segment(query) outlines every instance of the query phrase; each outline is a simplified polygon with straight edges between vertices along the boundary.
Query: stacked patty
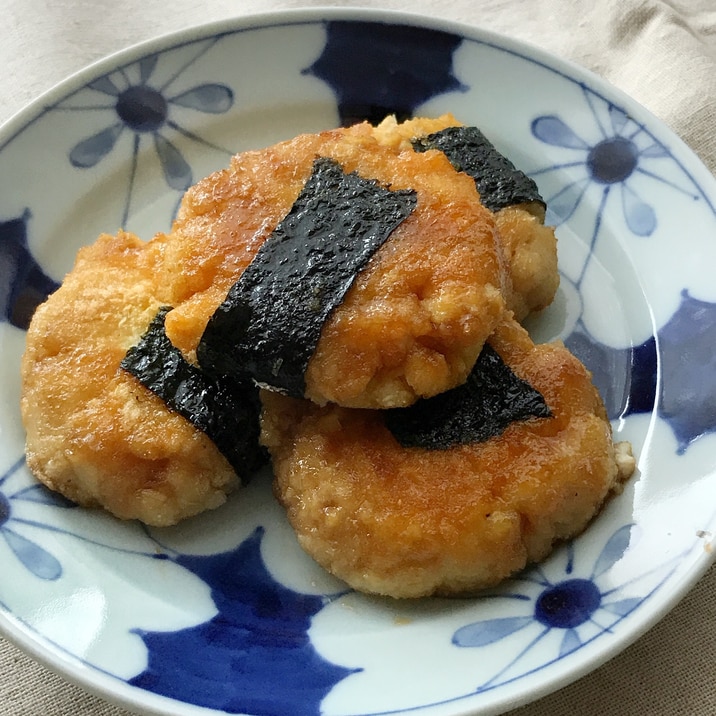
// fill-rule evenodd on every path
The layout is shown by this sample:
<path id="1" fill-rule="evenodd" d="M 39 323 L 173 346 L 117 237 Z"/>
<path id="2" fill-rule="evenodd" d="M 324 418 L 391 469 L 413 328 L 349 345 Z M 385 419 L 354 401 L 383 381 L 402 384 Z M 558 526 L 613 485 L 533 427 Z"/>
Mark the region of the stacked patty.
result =
<path id="1" fill-rule="evenodd" d="M 304 549 L 326 568 L 358 590 L 397 597 L 461 594 L 492 586 L 529 563 L 546 558 L 556 541 L 581 533 L 612 490 L 618 490 L 626 474 L 621 472 L 603 405 L 584 366 L 560 344 L 535 346 L 521 326 L 507 316 L 489 339 L 492 347 L 515 375 L 539 391 L 549 409 L 549 415 L 516 420 L 487 439 L 461 441 L 463 424 L 451 433 L 449 442 L 436 449 L 428 440 L 406 448 L 397 440 L 390 411 L 351 410 L 333 405 L 325 407 L 266 392 L 262 437 L 273 457 L 276 477 L 275 490 Z M 456 406 L 466 399 L 457 388 L 449 398 Z"/>
<path id="2" fill-rule="evenodd" d="M 274 464 L 276 494 L 307 553 L 358 590 L 400 597 L 463 593 L 491 585 L 549 552 L 554 542 L 579 533 L 634 466 L 613 444 L 609 422 L 587 370 L 561 345 L 535 346 L 517 321 L 549 304 L 557 288 L 556 244 L 535 185 L 493 148 L 480 132 L 448 117 L 365 125 L 300 136 L 267 148 L 238 154 L 227 168 L 204 179 L 186 193 L 171 232 L 145 243 L 123 232 L 82 250 L 61 288 L 39 308 L 29 330 L 23 365 L 22 411 L 27 431 L 27 463 L 41 481 L 83 505 L 100 506 L 119 516 L 165 526 L 217 505 L 268 456 Z"/>
<path id="3" fill-rule="evenodd" d="M 290 334 L 297 321 L 316 323 L 321 332 L 303 373 L 305 385 L 301 395 L 320 404 L 333 402 L 354 407 L 380 408 L 411 404 L 418 398 L 437 394 L 464 381 L 481 347 L 503 313 L 509 277 L 493 214 L 478 201 L 471 178 L 455 171 L 443 153 L 394 152 L 378 143 L 369 124 L 300 137 L 265 149 L 238 155 L 227 169 L 207 177 L 186 193 L 175 223 L 167 263 L 171 270 L 167 278 L 175 310 L 166 316 L 167 335 L 186 353 L 198 348 L 207 325 L 247 267 L 277 243 L 285 243 L 291 231 L 293 246 L 307 246 L 308 255 L 283 256 L 285 270 L 276 291 L 280 297 L 292 279 L 301 282 L 287 326 L 280 325 L 283 317 L 271 316 L 268 328 L 286 355 L 301 350 Z M 345 260 L 367 240 L 357 225 L 345 228 L 341 218 L 354 207 L 358 224 L 364 225 L 368 209 L 384 207 L 390 199 L 408 192 L 414 203 L 401 221 L 389 226 L 389 234 L 359 270 L 343 280 L 345 292 L 320 325 L 311 304 L 327 304 L 320 272 L 311 269 L 320 256 L 335 249 Z M 339 200 L 341 187 L 313 182 L 306 193 L 316 203 L 308 213 L 302 203 L 292 212 L 314 172 L 316 157 L 335 162 L 346 177 L 354 173 L 364 181 L 363 205 L 352 186 L 333 218 L 327 215 L 331 200 Z M 262 383 L 279 390 L 288 390 L 280 375 L 272 376 L 261 370 L 270 358 L 238 353 L 238 337 L 222 352 L 237 355 L 235 373 L 253 370 Z M 275 296 L 270 306 L 264 301 L 254 312 L 253 324 L 275 305 Z M 322 276 L 335 274 L 339 269 L 334 263 Z M 269 273 L 279 276 L 276 261 Z M 247 369 L 247 360 L 259 365 Z"/>

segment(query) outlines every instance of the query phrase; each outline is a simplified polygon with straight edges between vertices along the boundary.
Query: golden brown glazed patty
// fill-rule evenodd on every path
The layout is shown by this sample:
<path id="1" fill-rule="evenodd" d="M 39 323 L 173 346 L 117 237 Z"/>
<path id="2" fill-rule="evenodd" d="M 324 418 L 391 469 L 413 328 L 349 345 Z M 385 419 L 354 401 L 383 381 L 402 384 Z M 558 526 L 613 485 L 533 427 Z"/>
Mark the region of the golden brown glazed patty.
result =
<path id="1" fill-rule="evenodd" d="M 227 493 L 239 484 L 235 473 L 210 440 L 119 367 L 128 347 L 135 345 L 165 299 L 156 280 L 168 238 L 161 235 L 148 244 L 123 231 L 115 237 L 104 234 L 92 246 L 80 249 L 75 266 L 56 293 L 38 308 L 28 331 L 22 366 L 22 416 L 26 431 L 26 455 L 28 467 L 44 484 L 84 506 L 101 506 L 122 519 L 136 518 L 150 525 L 167 525 L 224 503 Z"/>
<path id="2" fill-rule="evenodd" d="M 359 171 L 393 188 L 405 187 L 417 190 L 419 205 L 357 280 L 327 326 L 307 373 L 308 394 L 316 400 L 342 399 L 351 404 L 402 404 L 462 382 L 486 337 L 504 312 L 504 261 L 491 214 L 477 204 L 470 180 L 457 174 L 443 157 L 408 154 L 403 160 L 377 144 L 367 124 L 355 128 L 299 137 L 289 142 L 234 158 L 231 167 L 198 183 L 187 193 L 173 231 L 145 243 L 129 233 L 100 237 L 95 244 L 82 250 L 60 289 L 36 312 L 29 331 L 22 369 L 22 412 L 27 434 L 27 462 L 33 473 L 49 487 L 84 505 L 100 505 L 121 518 L 137 518 L 149 524 L 169 524 L 222 503 L 238 479 L 212 441 L 119 367 L 128 349 L 136 344 L 162 305 L 177 306 L 166 318 L 167 334 L 190 362 L 206 321 L 274 227 L 288 211 L 304 183 L 316 156 L 333 156 L 348 171 Z"/>
<path id="3" fill-rule="evenodd" d="M 407 405 L 419 398 L 439 393 L 464 382 L 485 340 L 504 313 L 508 282 L 505 260 L 492 214 L 479 204 L 472 179 L 456 172 L 442 154 L 396 153 L 378 144 L 368 124 L 304 136 L 264 149 L 236 155 L 229 168 L 205 178 L 186 193 L 168 243 L 165 278 L 174 310 L 167 315 L 166 328 L 170 340 L 187 354 L 195 350 L 207 322 L 270 233 L 289 211 L 309 175 L 316 156 L 337 160 L 345 172 L 353 172 L 395 190 L 412 189 L 417 193 L 417 207 L 394 231 L 355 280 L 340 306 L 329 316 L 306 372 L 306 397 L 318 403 L 334 402 L 345 406 L 379 408 Z"/>
<path id="4" fill-rule="evenodd" d="M 517 375 L 541 392 L 554 416 L 512 423 L 502 434 L 487 441 L 440 450 L 401 447 L 385 425 L 381 412 L 321 406 L 275 394 L 263 393 L 262 441 L 270 449 L 275 471 L 275 490 L 304 549 L 328 570 L 358 590 L 396 597 L 462 594 L 494 585 L 528 564 L 546 557 L 556 541 L 577 535 L 595 515 L 610 492 L 619 490 L 622 482 L 635 468 L 630 457 L 618 461 L 604 407 L 587 371 L 561 344 L 535 346 L 514 319 L 507 319 L 495 331 L 489 343 Z"/>
<path id="5" fill-rule="evenodd" d="M 531 313 L 547 307 L 552 301 L 559 285 L 556 239 L 553 228 L 544 225 L 545 214 L 543 205 L 537 202 L 507 206 L 495 212 L 495 220 L 507 260 L 513 288 L 508 296 L 508 306 L 514 313 L 517 319 L 521 320 Z M 374 134 L 380 143 L 398 153 L 412 150 L 412 141 L 450 127 L 463 126 L 452 115 L 447 114 L 437 118 L 417 118 L 399 124 L 390 116 L 374 129 Z"/>
<path id="6" fill-rule="evenodd" d="M 221 504 L 238 483 L 238 477 L 212 441 L 119 367 L 128 349 L 136 345 L 161 306 L 175 306 L 166 316 L 167 335 L 191 362 L 207 321 L 299 194 L 317 156 L 332 157 L 345 169 L 395 189 L 411 189 L 417 193 L 417 206 L 369 261 L 324 327 L 306 374 L 306 396 L 320 405 L 329 402 L 360 408 L 400 407 L 463 383 L 486 339 L 507 321 L 506 297 L 515 308 L 505 255 L 493 215 L 479 203 L 472 178 L 455 171 L 443 154 L 434 150 L 423 154 L 382 145 L 369 125 L 301 137 L 234 158 L 230 167 L 199 182 L 187 192 L 172 232 L 145 243 L 129 233 L 100 237 L 95 244 L 80 251 L 75 266 L 57 292 L 37 310 L 29 330 L 22 365 L 22 414 L 27 434 L 26 456 L 30 469 L 42 482 L 82 505 L 103 507 L 121 518 L 136 518 L 153 525 L 167 525 Z M 311 419 L 355 425 L 357 443 L 346 442 L 341 470 L 351 471 L 348 460 L 354 458 L 357 471 L 381 443 L 361 445 L 365 432 L 386 436 L 380 418 L 373 411 L 313 407 L 268 395 L 264 438 L 273 446 L 280 473 L 292 459 L 283 443 L 299 428 L 274 421 L 271 406 L 289 418 L 302 420 L 297 445 L 322 438 L 309 432 Z M 432 591 L 461 591 L 460 578 L 446 579 Z M 386 452 L 386 465 L 403 461 Z M 526 273 L 545 272 L 531 263 Z M 510 256 L 513 279 L 517 260 Z M 384 499 L 378 481 L 376 499 Z"/>

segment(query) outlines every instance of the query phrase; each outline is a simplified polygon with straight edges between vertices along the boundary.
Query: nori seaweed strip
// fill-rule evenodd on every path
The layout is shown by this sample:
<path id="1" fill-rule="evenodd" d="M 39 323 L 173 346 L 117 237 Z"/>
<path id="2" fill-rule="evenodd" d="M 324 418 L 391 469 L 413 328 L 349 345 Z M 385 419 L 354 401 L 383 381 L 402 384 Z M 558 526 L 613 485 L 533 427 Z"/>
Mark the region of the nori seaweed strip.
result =
<path id="1" fill-rule="evenodd" d="M 296 397 L 303 397 L 305 390 L 305 371 L 318 342 L 325 321 L 342 300 L 359 272 L 400 223 L 411 214 L 417 202 L 416 193 L 411 190 L 393 191 L 355 173 L 346 174 L 335 160 L 319 157 L 314 163 L 313 171 L 289 212 L 265 242 L 209 321 L 197 349 L 198 364 L 207 372 L 239 378 L 249 376 L 260 384 Z"/>
<path id="2" fill-rule="evenodd" d="M 137 378 L 142 385 L 162 399 L 170 409 L 181 415 L 209 437 L 224 456 L 242 481 L 246 481 L 250 473 L 266 461 L 266 456 L 259 444 L 259 408 L 258 390 L 251 382 L 240 383 L 230 378 L 212 378 L 186 360 L 182 354 L 170 341 L 165 332 L 165 316 L 172 308 L 162 306 L 137 344 L 129 349 L 121 363 L 122 368 Z"/>
<path id="3" fill-rule="evenodd" d="M 463 385 L 431 398 L 421 400 L 409 407 L 384 410 L 384 423 L 403 447 L 418 447 L 433 450 L 444 450 L 460 445 L 486 441 L 501 434 L 513 422 L 536 418 L 546 418 L 552 415 L 542 395 L 527 382 L 515 375 L 490 344 L 485 344 L 471 373 Z"/>
<path id="4" fill-rule="evenodd" d="M 543 209 L 545 204 L 534 181 L 520 170 L 507 158 L 499 152 L 477 127 L 454 126 L 411 141 L 416 152 L 422 152 L 434 149 L 443 152 L 456 170 L 468 174 L 474 180 L 483 205 L 494 212 L 506 207 L 522 204 L 538 203 Z"/>

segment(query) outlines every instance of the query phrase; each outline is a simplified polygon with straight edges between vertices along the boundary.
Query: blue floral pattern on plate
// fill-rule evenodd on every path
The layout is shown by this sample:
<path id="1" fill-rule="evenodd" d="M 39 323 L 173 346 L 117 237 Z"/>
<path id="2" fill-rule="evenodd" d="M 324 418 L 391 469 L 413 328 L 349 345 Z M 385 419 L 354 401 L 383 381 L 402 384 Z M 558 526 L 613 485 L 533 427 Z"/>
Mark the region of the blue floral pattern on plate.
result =
<path id="1" fill-rule="evenodd" d="M 10 472 L 0 479 L 0 534 L 12 552 L 27 570 L 40 579 L 47 580 L 59 579 L 62 574 L 62 566 L 56 558 L 38 543 L 19 534 L 13 527 L 22 524 L 39 524 L 18 517 L 14 514 L 13 503 L 20 501 L 36 502 L 66 507 L 72 505 L 63 498 L 38 484 L 30 484 L 7 494 L 2 491 L 4 485 L 12 474 L 22 465 L 23 461 L 19 460 L 13 467 Z"/>
<path id="2" fill-rule="evenodd" d="M 184 192 L 193 182 L 192 168 L 170 137 L 173 133 L 185 136 L 195 142 L 208 146 L 213 144 L 172 119 L 171 113 L 172 107 L 183 107 L 210 114 L 223 114 L 231 109 L 234 98 L 231 88 L 222 83 L 204 83 L 176 93 L 171 92 L 174 82 L 212 48 L 218 38 L 214 38 L 205 43 L 200 43 L 197 52 L 181 66 L 173 69 L 171 76 L 160 84 L 151 82 L 160 59 L 156 54 L 143 57 L 136 63 L 121 67 L 89 83 L 86 87 L 90 96 L 79 104 L 74 97 L 67 103 L 59 103 L 55 109 L 71 112 L 99 112 L 108 116 L 108 125 L 82 139 L 69 150 L 69 161 L 73 166 L 84 169 L 94 167 L 115 148 L 122 135 L 127 134 L 131 137 L 130 149 L 131 165 L 126 198 L 120 225 L 125 225 L 128 219 L 138 166 L 138 158 L 144 141 L 151 140 L 160 163 L 167 186 L 178 192 Z"/>
<path id="3" fill-rule="evenodd" d="M 465 648 L 484 648 L 518 633 L 525 647 L 479 687 L 479 691 L 493 688 L 521 674 L 520 662 L 534 648 L 554 634 L 559 638 L 554 645 L 553 660 L 562 659 L 592 640 L 611 632 L 619 621 L 629 616 L 668 576 L 670 565 L 666 564 L 654 583 L 634 592 L 634 586 L 653 578 L 652 574 L 635 573 L 627 576 L 623 584 L 601 587 L 601 579 L 624 555 L 632 540 L 632 525 L 625 525 L 617 530 L 608 540 L 592 565 L 586 569 L 576 563 L 573 545 L 567 545 L 562 554 L 551 560 L 547 569 L 558 574 L 556 578 L 547 575 L 544 567 L 537 567 L 524 573 L 504 589 L 494 594 L 492 598 L 517 602 L 521 616 L 505 616 L 468 624 L 457 630 L 453 636 L 453 644 Z"/>
<path id="4" fill-rule="evenodd" d="M 325 606 L 327 597 L 301 594 L 288 589 L 271 577 L 261 557 L 260 549 L 264 528 L 259 528 L 232 551 L 205 556 L 176 555 L 176 562 L 196 574 L 212 587 L 212 596 L 219 612 L 213 619 L 194 627 L 172 632 L 138 632 L 148 649 L 149 661 L 145 670 L 131 680 L 132 684 L 151 691 L 225 713 L 319 715 L 321 700 L 337 682 L 349 675 L 352 671 L 329 663 L 318 655 L 308 636 L 311 617 Z"/>
<path id="5" fill-rule="evenodd" d="M 135 219 L 144 209 L 138 199 L 173 197 L 150 215 L 156 223 L 170 220 L 182 192 L 206 170 L 191 167 L 202 146 L 225 158 L 236 143 L 231 122 L 271 125 L 283 101 L 318 107 L 316 129 L 363 118 L 452 110 L 464 121 L 481 125 L 499 146 L 518 148 L 524 168 L 539 182 L 560 238 L 561 298 L 543 318 L 547 333 L 563 338 L 593 371 L 619 438 L 633 441 L 645 467 L 637 485 L 618 498 L 586 533 L 497 590 L 460 604 L 438 600 L 407 606 L 387 604 L 344 591 L 302 555 L 261 480 L 215 514 L 172 530 L 152 532 L 71 506 L 33 481 L 22 460 L 15 391 L 7 387 L 9 411 L 1 454 L 11 463 L 0 480 L 0 561 L 13 578 L 0 584 L 0 622 L 21 641 L 48 644 L 62 653 L 58 668 L 95 672 L 110 681 L 87 681 L 121 701 L 154 713 L 169 713 L 153 696 L 169 697 L 171 713 L 183 713 L 182 704 L 201 706 L 219 713 L 361 715 L 447 708 L 483 710 L 530 699 L 538 686 L 563 684 L 587 661 L 615 652 L 641 627 L 640 616 L 665 597 L 665 585 L 705 567 L 701 539 L 715 519 L 702 497 L 713 476 L 699 449 L 716 429 L 716 367 L 710 350 L 716 337 L 716 295 L 699 273 L 670 269 L 674 218 L 714 232 L 713 184 L 658 123 L 579 70 L 476 31 L 335 11 L 324 15 L 298 14 L 264 25 L 228 26 L 224 32 L 200 31 L 138 49 L 98 67 L 92 77 L 56 93 L 0 149 L 10 163 L 42 146 L 55 183 L 69 170 L 80 172 L 87 183 L 54 201 L 33 191 L 0 205 L 5 350 L 16 368 L 29 315 L 39 300 L 57 287 L 58 268 L 46 266 L 47 246 L 57 240 L 48 230 L 73 194 L 80 205 L 97 181 L 113 186 L 104 217 L 109 227 Z M 29 579 L 49 586 L 46 598 L 65 604 L 72 629 L 72 606 L 91 593 L 100 618 L 85 642 L 58 620 L 43 622 L 41 603 L 24 604 Z M 489 104 L 521 89 L 501 82 L 502 75 L 543 88 L 546 99 L 505 116 L 490 114 Z M 681 517 L 676 542 L 664 516 L 674 466 L 694 476 L 681 499 L 689 501 L 689 518 Z M 254 57 L 258 79 L 231 69 L 231 58 L 243 51 Z M 445 661 L 456 671 L 438 684 L 428 676 Z M 693 230 L 694 250 L 708 254 L 708 239 Z M 224 116 L 225 129 L 207 126 L 207 118 Z M 663 546 L 662 555 L 643 551 L 647 541 Z M 73 214 L 63 221 L 80 229 Z"/>
<path id="6" fill-rule="evenodd" d="M 2 289 L 0 301 L 0 311 L 3 318 L 14 326 L 24 329 L 28 327 L 32 314 L 37 306 L 49 294 L 58 288 L 58 283 L 46 275 L 30 251 L 27 242 L 28 224 L 30 220 L 30 212 L 26 210 L 19 216 L 0 221 L 0 285 Z"/>
<path id="7" fill-rule="evenodd" d="M 567 167 L 579 167 L 584 169 L 585 177 L 576 179 L 562 188 L 558 193 L 547 199 L 550 215 L 558 224 L 568 220 L 591 186 L 597 186 L 601 194 L 595 216 L 595 227 L 590 244 L 596 241 L 602 214 L 612 191 L 618 191 L 624 217 L 631 232 L 638 236 L 649 236 L 656 228 L 657 220 L 654 208 L 640 197 L 630 186 L 629 180 L 636 171 L 660 181 L 667 181 L 648 169 L 650 159 L 668 159 L 669 155 L 666 148 L 654 140 L 643 126 L 638 125 L 621 109 L 609 103 L 608 109 L 609 125 L 605 127 L 600 124 L 598 114 L 594 113 L 595 123 L 599 133 L 596 141 L 588 141 L 570 128 L 566 121 L 557 116 L 547 115 L 537 117 L 532 123 L 532 132 L 540 140 L 550 145 L 566 150 L 577 158 L 542 171 L 553 171 Z M 590 106 L 598 100 L 585 88 L 585 100 Z"/>

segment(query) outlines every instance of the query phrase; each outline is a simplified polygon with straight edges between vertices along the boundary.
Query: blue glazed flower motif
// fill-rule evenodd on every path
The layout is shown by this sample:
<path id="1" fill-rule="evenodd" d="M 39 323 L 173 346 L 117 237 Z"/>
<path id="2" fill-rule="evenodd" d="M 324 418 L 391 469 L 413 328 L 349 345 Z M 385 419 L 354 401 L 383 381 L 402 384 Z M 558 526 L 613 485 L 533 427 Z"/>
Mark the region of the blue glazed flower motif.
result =
<path id="1" fill-rule="evenodd" d="M 611 191 L 616 189 L 620 192 L 623 211 L 626 222 L 631 231 L 638 236 L 648 236 L 655 230 L 657 221 L 653 208 L 642 200 L 629 185 L 630 178 L 637 172 L 659 178 L 645 167 L 648 160 L 668 157 L 667 150 L 616 106 L 608 105 L 609 126 L 603 126 L 586 90 L 585 96 L 593 113 L 597 130 L 594 136 L 586 139 L 570 128 L 568 124 L 556 114 L 537 117 L 532 123 L 532 133 L 538 139 L 554 147 L 569 150 L 573 158 L 537 172 L 541 174 L 566 168 L 583 168 L 583 176 L 572 181 L 546 202 L 560 224 L 572 215 L 590 187 L 595 187 L 602 195 L 600 206 L 602 210 Z"/>
<path id="2" fill-rule="evenodd" d="M 454 91 L 465 91 L 466 87 L 454 76 L 453 55 L 462 43 L 462 38 L 451 33 L 411 26 L 379 22 L 332 21 L 326 24 L 327 39 L 321 55 L 304 73 L 313 75 L 329 84 L 335 93 L 341 124 L 345 126 L 365 120 L 376 123 L 393 113 L 401 120 L 410 117 L 420 105 L 440 93 Z"/>
<path id="3" fill-rule="evenodd" d="M 568 172 L 568 178 L 555 193 L 546 199 L 550 222 L 559 225 L 569 220 L 586 199 L 596 208 L 589 242 L 590 256 L 595 247 L 606 208 L 617 200 L 628 230 L 637 237 L 649 237 L 657 230 L 658 219 L 656 209 L 642 198 L 636 185 L 643 178 L 669 186 L 677 191 L 690 193 L 677 185 L 665 175 L 673 165 L 671 161 L 666 165 L 659 162 L 672 159 L 668 150 L 651 135 L 648 130 L 619 108 L 591 93 L 585 86 L 581 88 L 594 121 L 592 132 L 588 126 L 580 127 L 580 132 L 573 130 L 565 120 L 556 114 L 539 116 L 531 122 L 531 133 L 539 140 L 555 148 L 552 153 L 561 160 L 550 166 L 531 172 L 531 176 L 536 177 Z M 587 260 L 577 285 L 583 276 Z"/>
<path id="4" fill-rule="evenodd" d="M 14 513 L 16 505 L 21 502 L 41 503 L 63 508 L 72 507 L 71 503 L 60 496 L 51 492 L 39 483 L 21 487 L 13 492 L 8 490 L 10 479 L 24 463 L 24 459 L 19 459 L 5 475 L 0 476 L 0 535 L 10 549 L 25 568 L 37 577 L 44 580 L 56 580 L 62 576 L 62 567 L 59 561 L 48 551 L 38 544 L 16 531 L 16 527 L 24 525 L 37 527 L 45 526 L 33 520 L 25 519 Z"/>
<path id="5" fill-rule="evenodd" d="M 632 596 L 628 582 L 616 587 L 605 577 L 626 552 L 632 540 L 632 525 L 625 525 L 616 531 L 608 540 L 590 570 L 581 572 L 576 563 L 573 544 L 568 545 L 568 557 L 563 573 L 556 578 L 548 578 L 541 567 L 524 574 L 514 582 L 522 588 L 510 593 L 500 592 L 490 595 L 491 600 L 502 598 L 519 602 L 520 606 L 516 615 L 478 621 L 462 627 L 453 634 L 453 642 L 456 646 L 466 648 L 484 647 L 514 636 L 522 639 L 522 647 L 514 649 L 515 656 L 478 689 L 485 690 L 523 675 L 530 668 L 520 671 L 519 663 L 550 634 L 557 635 L 556 651 L 547 657 L 542 665 L 561 659 L 608 631 L 640 605 L 649 595 Z"/>
<path id="6" fill-rule="evenodd" d="M 335 685 L 355 671 L 325 660 L 313 646 L 309 634 L 312 619 L 331 598 L 297 592 L 284 586 L 269 573 L 261 553 L 261 545 L 266 529 L 259 527 L 235 548 L 225 552 L 207 555 L 176 554 L 171 559 L 210 586 L 217 613 L 209 620 L 190 628 L 173 631 L 136 630 L 148 651 L 146 669 L 129 681 L 132 685 L 197 706 L 233 714 L 291 714 L 295 716 L 319 716 L 323 699 Z"/>
<path id="7" fill-rule="evenodd" d="M 691 443 L 701 436 L 716 431 L 716 358 L 714 350 L 716 343 L 716 304 L 699 300 L 683 289 L 679 308 L 659 332 L 663 379 L 661 383 L 660 414 L 670 425 L 678 442 L 678 453 L 683 454 Z"/>
<path id="8" fill-rule="evenodd" d="M 172 85 L 216 43 L 215 39 L 201 47 L 197 53 L 162 83 L 151 81 L 160 62 L 161 55 L 155 54 L 143 58 L 136 63 L 116 70 L 92 82 L 85 88 L 98 97 L 98 102 L 60 107 L 67 110 L 92 112 L 106 111 L 109 121 L 105 128 L 79 141 L 69 152 L 69 160 L 73 166 L 84 169 L 94 167 L 115 148 L 123 135 L 130 135 L 131 172 L 123 219 L 125 224 L 129 213 L 132 191 L 137 175 L 138 157 L 143 144 L 148 141 L 152 142 L 160 162 L 166 183 L 172 189 L 183 193 L 193 182 L 191 167 L 174 142 L 172 135 L 181 135 L 191 140 L 219 150 L 229 152 L 208 142 L 177 122 L 172 116 L 173 110 L 179 107 L 192 109 L 202 113 L 219 114 L 227 112 L 233 106 L 234 94 L 230 87 L 220 83 L 205 83 L 175 94 L 171 91 Z"/>
<path id="9" fill-rule="evenodd" d="M 59 284 L 47 275 L 33 255 L 28 244 L 28 223 L 30 219 L 30 213 L 27 209 L 22 215 L 6 220 L 0 220 L 0 288 L 0 308 L 1 318 L 18 328 L 27 329 L 36 307 L 58 288 Z"/>
<path id="10" fill-rule="evenodd" d="M 691 295 L 688 289 L 682 289 L 680 305 L 668 321 L 650 338 L 642 344 L 625 348 L 615 348 L 602 344 L 591 336 L 581 320 L 565 341 L 568 348 L 592 371 L 595 384 L 599 389 L 611 419 L 621 419 L 633 413 L 658 411 L 658 415 L 670 426 L 677 441 L 677 452 L 680 456 L 701 436 L 716 432 L 716 358 L 713 347 L 716 343 L 716 303 L 699 300 Z"/>
<path id="11" fill-rule="evenodd" d="M 33 478 L 29 479 L 24 468 L 25 461 L 24 456 L 17 460 L 7 472 L 0 476 L 0 541 L 4 541 L 15 556 L 27 570 L 40 579 L 53 581 L 63 577 L 63 567 L 47 546 L 52 543 L 53 536 L 63 535 L 116 553 L 146 557 L 152 560 L 167 560 L 168 556 L 153 539 L 145 534 L 142 541 L 148 543 L 141 547 L 118 544 L 110 539 L 97 539 L 52 523 L 52 519 L 43 520 L 36 516 L 42 514 L 35 507 L 42 506 L 52 509 L 64 510 L 78 508 L 76 504 L 62 495 L 49 489 Z M 42 540 L 44 544 L 21 533 L 29 528 L 47 536 L 47 540 Z"/>
<path id="12" fill-rule="evenodd" d="M 651 413 L 657 407 L 658 386 L 659 355 L 657 351 L 657 340 L 652 336 L 641 344 L 622 348 L 612 347 L 598 341 L 590 334 L 581 318 L 577 322 L 571 334 L 565 338 L 565 345 L 592 372 L 592 379 L 601 396 L 610 420 L 619 420 L 636 413 Z"/>

